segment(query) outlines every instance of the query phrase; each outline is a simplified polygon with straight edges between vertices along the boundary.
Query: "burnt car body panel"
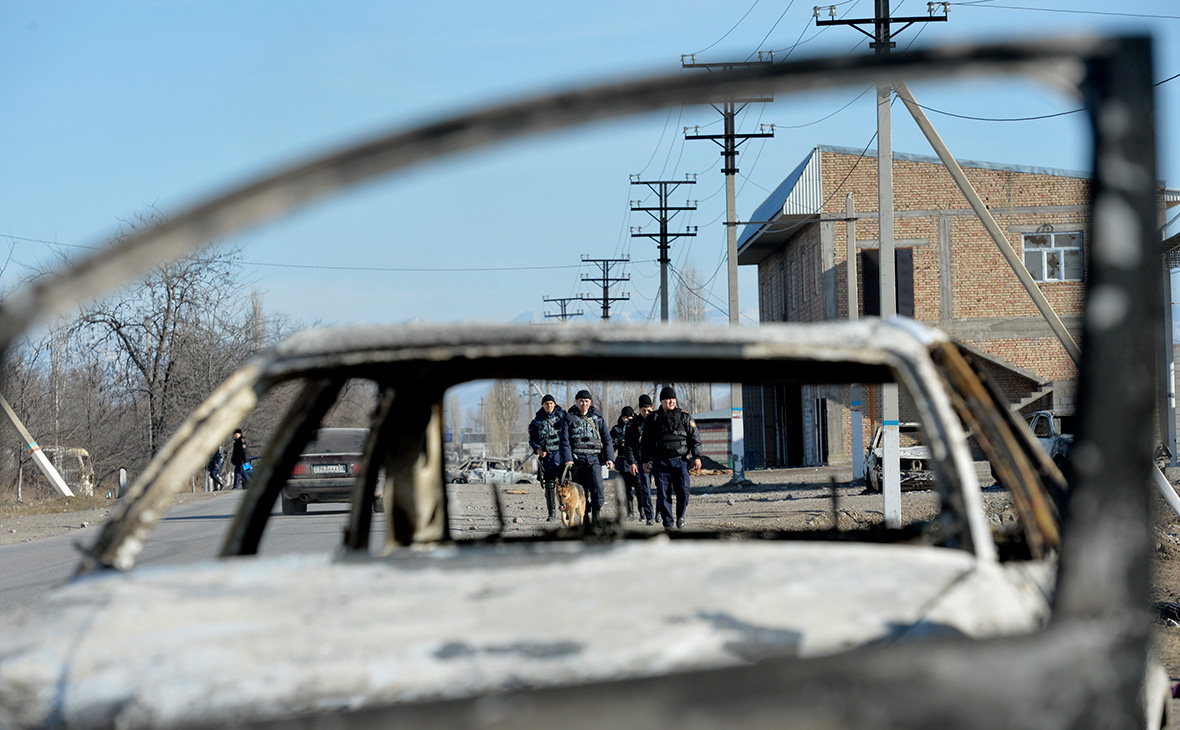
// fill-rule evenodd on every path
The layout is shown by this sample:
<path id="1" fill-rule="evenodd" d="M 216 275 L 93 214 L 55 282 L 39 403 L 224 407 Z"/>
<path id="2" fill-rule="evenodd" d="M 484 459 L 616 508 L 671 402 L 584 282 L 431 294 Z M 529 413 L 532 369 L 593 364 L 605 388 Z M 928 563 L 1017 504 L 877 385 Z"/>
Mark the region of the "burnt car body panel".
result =
<path id="1" fill-rule="evenodd" d="M 906 422 L 898 425 L 903 445 L 899 447 L 900 487 L 904 490 L 924 490 L 933 488 L 934 475 L 929 466 L 930 450 L 921 443 L 921 433 L 920 424 L 913 422 Z M 883 481 L 883 444 L 884 426 L 878 426 L 866 451 L 864 480 L 867 488 L 876 492 L 881 492 Z"/>
<path id="2" fill-rule="evenodd" d="M 1157 255 L 1151 40 L 1134 38 L 1038 39 L 1034 44 L 952 48 L 770 64 L 699 75 L 685 74 L 573 91 L 500 107 L 386 136 L 260 179 L 167 220 L 60 274 L 14 293 L 0 310 L 0 340 L 6 348 L 35 320 L 204 243 L 379 175 L 443 155 L 534 132 L 632 113 L 772 91 L 808 90 L 850 83 L 1019 73 L 1048 80 L 1082 99 L 1094 128 L 1091 258 L 1079 385 L 1079 427 L 1072 459 L 1076 464 L 1049 621 L 1044 629 L 1016 637 L 970 641 L 953 638 L 857 649 L 811 659 L 771 657 L 754 666 L 735 665 L 641 677 L 580 677 L 567 687 L 527 688 L 364 709 L 348 702 L 320 707 L 304 718 L 278 718 L 263 708 L 255 721 L 312 727 L 327 721 L 356 728 L 400 723 L 454 727 L 510 723 L 517 727 L 549 725 L 559 716 L 568 727 L 614 725 L 764 727 L 1141 727 L 1150 630 L 1147 612 L 1153 375 L 1151 364 L 1162 334 Z M 250 409 L 256 393 L 228 383 L 168 442 L 171 446 L 132 487 L 134 497 L 87 556 L 80 572 L 133 565 L 141 541 L 176 489 L 236 422 L 220 419 Z M 8 623 L 0 661 L 0 710 L 11 725 L 59 724 L 71 702 L 92 701 L 97 724 L 112 724 L 109 696 L 78 691 L 43 660 L 65 644 L 64 657 L 84 643 L 91 618 L 75 618 L 48 643 L 21 643 L 21 624 Z M 251 488 L 224 552 L 252 554 L 283 478 L 309 435 L 338 388 L 332 378 L 318 377 L 314 337 L 289 349 L 285 369 L 256 361 L 231 379 L 239 383 L 298 376 L 300 349 L 305 350 L 308 380 L 295 409 Z M 392 448 L 395 489 L 385 492 L 392 546 L 445 540 L 445 503 L 430 503 L 435 442 L 429 398 L 381 401 L 385 416 L 410 417 L 408 430 L 427 434 L 409 446 L 394 431 L 373 433 L 373 444 Z M 134 576 L 105 571 L 64 588 L 74 599 L 93 599 Z M 352 512 L 366 517 L 377 472 L 369 469 L 359 481 Z M 1027 460 L 1004 464 L 1003 482 L 1011 489 L 1030 476 Z M 125 726 L 164 725 L 129 703 Z M 961 486 L 956 466 L 939 474 L 940 488 L 955 495 Z M 718 342 L 716 350 L 757 354 L 759 344 Z M 1010 438 L 994 413 L 985 425 L 987 438 Z M 922 417 L 939 463 L 937 421 Z M 701 380 L 733 381 L 719 369 L 706 367 Z M 344 540 L 355 552 L 360 528 L 354 520 Z M 229 561 L 205 569 L 229 571 L 250 561 Z M 969 540 L 975 525 L 968 517 L 956 537 Z M 275 685 L 258 682 L 251 696 L 265 697 Z M 891 369 L 887 363 L 860 362 L 880 375 Z M 577 364 L 578 347 L 555 342 Z M 661 349 L 635 345 L 656 363 Z M 711 351 L 707 343 L 688 343 L 691 353 Z M 1004 444 L 990 444 L 997 454 L 1013 454 Z M 184 717 L 187 724 L 204 724 L 200 715 Z M 943 372 L 960 382 L 956 368 Z"/>

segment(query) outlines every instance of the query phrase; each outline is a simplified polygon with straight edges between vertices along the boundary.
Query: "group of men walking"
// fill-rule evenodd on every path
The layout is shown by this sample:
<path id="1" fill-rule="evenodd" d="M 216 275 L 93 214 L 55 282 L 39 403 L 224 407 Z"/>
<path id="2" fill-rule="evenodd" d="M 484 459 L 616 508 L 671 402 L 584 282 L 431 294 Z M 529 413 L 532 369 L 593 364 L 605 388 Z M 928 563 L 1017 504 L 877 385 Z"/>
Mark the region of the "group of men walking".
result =
<path id="1" fill-rule="evenodd" d="M 675 389 L 665 386 L 660 392 L 660 407 L 654 410 L 650 395 L 640 394 L 636 408 L 624 407 L 615 426 L 608 433 L 603 415 L 593 404 L 592 394 L 585 389 L 577 392 L 574 405 L 564 412 L 551 395 L 544 395 L 540 409 L 529 426 L 530 446 L 538 457 L 540 478 L 543 483 L 549 522 L 556 519 L 557 503 L 555 485 L 568 469 L 568 478 L 582 486 L 586 493 L 588 519 L 595 525 L 601 524 L 600 513 L 605 500 L 602 466 L 619 469 L 625 484 L 627 517 L 643 519 L 648 526 L 658 518 L 665 529 L 683 528 L 689 497 L 690 469 L 700 469 L 703 452 L 699 434 L 692 416 L 678 407 Z M 656 491 L 656 503 L 653 511 L 649 478 Z"/>

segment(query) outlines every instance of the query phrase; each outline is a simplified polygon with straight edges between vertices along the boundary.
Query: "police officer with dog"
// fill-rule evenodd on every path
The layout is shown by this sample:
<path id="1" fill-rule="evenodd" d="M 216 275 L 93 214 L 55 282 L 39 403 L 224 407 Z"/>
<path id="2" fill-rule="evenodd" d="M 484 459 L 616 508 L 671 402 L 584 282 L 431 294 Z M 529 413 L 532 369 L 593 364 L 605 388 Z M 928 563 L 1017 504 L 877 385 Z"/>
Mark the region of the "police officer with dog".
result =
<path id="1" fill-rule="evenodd" d="M 646 420 L 641 441 L 641 454 L 645 471 L 651 474 L 657 490 L 657 509 L 664 529 L 683 528 L 689 496 L 690 468 L 700 470 L 703 452 L 702 444 L 696 425 L 690 414 L 678 408 L 675 390 L 666 385 L 660 392 L 661 407 Z M 675 497 L 675 523 L 671 503 Z"/>
<path id="2" fill-rule="evenodd" d="M 592 525 L 600 525 L 600 512 L 604 502 L 604 487 L 601 468 L 604 464 L 608 469 L 613 467 L 614 455 L 613 445 L 602 414 L 593 406 L 590 391 L 580 390 L 575 397 L 575 405 L 566 411 L 561 421 L 559 450 L 561 463 L 571 469 L 571 478 L 585 489 Z"/>
<path id="3" fill-rule="evenodd" d="M 562 467 L 559 457 L 561 423 L 565 414 L 552 395 L 547 394 L 542 397 L 541 407 L 528 427 L 529 445 L 538 459 L 538 476 L 542 483 L 546 501 L 547 515 L 546 521 L 553 522 L 556 518 L 556 507 L 555 484 Z"/>
<path id="4" fill-rule="evenodd" d="M 640 454 L 641 448 L 640 444 L 645 424 L 653 409 L 651 397 L 644 393 L 639 395 L 637 407 L 624 433 L 622 460 L 624 477 L 630 476 L 633 481 L 633 487 L 639 518 L 645 520 L 646 525 L 650 526 L 654 524 L 654 519 L 648 475 L 641 466 L 642 462 Z"/>

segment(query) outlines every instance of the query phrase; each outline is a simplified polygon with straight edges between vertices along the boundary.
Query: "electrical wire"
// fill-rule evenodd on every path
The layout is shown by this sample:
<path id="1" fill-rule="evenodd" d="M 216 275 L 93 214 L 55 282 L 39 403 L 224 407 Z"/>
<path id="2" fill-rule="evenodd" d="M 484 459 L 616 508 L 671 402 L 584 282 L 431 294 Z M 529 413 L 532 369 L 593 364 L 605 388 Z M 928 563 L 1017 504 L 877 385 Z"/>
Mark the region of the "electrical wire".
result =
<path id="1" fill-rule="evenodd" d="M 754 0 L 754 2 L 741 18 L 736 22 L 732 28 L 724 34 L 716 41 L 704 48 L 692 55 L 697 55 L 709 50 L 716 46 L 733 32 L 749 15 L 760 2 L 760 0 Z"/>
<path id="2" fill-rule="evenodd" d="M 1049 8 L 1020 6 L 999 5 L 978 1 L 976 2 L 955 2 L 953 5 L 975 9 L 981 8 L 996 9 L 1017 10 L 1066 14 L 1137 18 L 1142 19 L 1171 20 L 1180 20 L 1179 16 L 1106 11 Z"/>
<path id="3" fill-rule="evenodd" d="M 449 273 L 490 271 L 497 272 L 572 269 L 581 268 L 584 264 L 538 266 L 472 267 L 378 267 L 338 266 L 318 264 L 299 264 L 257 261 L 242 261 L 242 265 L 277 268 L 336 271 L 381 272 L 406 272 L 423 273 L 438 272 Z M 0 237 L 26 242 L 41 243 L 61 247 L 95 250 L 105 250 L 103 246 L 90 246 L 64 243 L 42 239 L 0 233 Z"/>

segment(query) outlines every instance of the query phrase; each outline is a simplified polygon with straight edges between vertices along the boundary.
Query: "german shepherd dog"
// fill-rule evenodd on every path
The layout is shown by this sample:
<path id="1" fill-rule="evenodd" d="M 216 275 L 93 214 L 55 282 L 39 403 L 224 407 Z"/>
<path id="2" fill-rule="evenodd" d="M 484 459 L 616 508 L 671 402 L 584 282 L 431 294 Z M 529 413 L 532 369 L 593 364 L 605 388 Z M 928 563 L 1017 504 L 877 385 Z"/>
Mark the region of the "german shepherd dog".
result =
<path id="1" fill-rule="evenodd" d="M 583 486 L 566 478 L 564 478 L 555 485 L 556 496 L 561 512 L 561 522 L 564 527 L 579 526 L 583 524 L 587 503 Z"/>

